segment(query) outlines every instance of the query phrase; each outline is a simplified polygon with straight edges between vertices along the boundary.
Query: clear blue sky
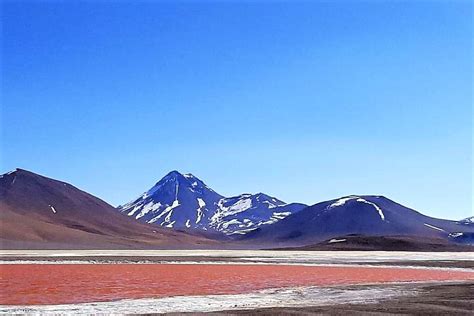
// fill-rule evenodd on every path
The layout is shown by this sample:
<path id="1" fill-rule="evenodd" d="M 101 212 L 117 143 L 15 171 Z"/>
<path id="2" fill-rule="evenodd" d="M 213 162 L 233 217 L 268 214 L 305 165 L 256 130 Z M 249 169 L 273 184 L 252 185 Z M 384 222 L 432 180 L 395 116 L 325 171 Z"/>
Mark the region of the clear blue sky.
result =
<path id="1" fill-rule="evenodd" d="M 193 173 L 223 195 L 262 191 L 288 201 L 299 201 L 311 204 L 349 194 L 381 194 L 430 215 L 456 219 L 473 215 L 472 191 L 472 5 L 470 1 L 382 1 L 364 2 L 350 1 L 293 3 L 263 1 L 181 2 L 135 1 L 126 2 L 2 1 L 2 62 L 1 173 L 19 167 L 69 182 L 116 205 L 130 200 L 147 189 L 171 169 Z"/>

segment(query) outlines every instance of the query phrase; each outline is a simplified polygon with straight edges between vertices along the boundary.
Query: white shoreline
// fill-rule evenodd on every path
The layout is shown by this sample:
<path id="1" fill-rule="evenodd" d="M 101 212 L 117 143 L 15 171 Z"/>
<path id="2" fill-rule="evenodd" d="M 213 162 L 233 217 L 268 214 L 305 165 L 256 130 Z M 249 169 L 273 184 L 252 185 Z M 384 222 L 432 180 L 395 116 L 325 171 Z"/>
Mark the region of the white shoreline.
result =
<path id="1" fill-rule="evenodd" d="M 127 299 L 109 302 L 82 303 L 78 304 L 15 306 L 0 305 L 0 314 L 108 314 L 132 314 L 153 313 L 208 312 L 214 311 L 251 309 L 277 307 L 296 307 L 317 306 L 353 303 L 372 303 L 384 299 L 412 295 L 416 295 L 416 288 L 399 288 L 403 283 L 390 283 L 382 286 L 378 285 L 367 287 L 360 284 L 360 288 L 340 287 L 299 287 L 267 289 L 244 294 L 224 295 L 202 295 L 139 299 Z M 415 281 L 406 284 L 417 284 Z"/>
<path id="2" fill-rule="evenodd" d="M 225 264 L 248 265 L 290 265 L 313 266 L 373 267 L 452 270 L 465 271 L 474 271 L 469 268 L 441 267 L 420 266 L 415 263 L 422 261 L 435 263 L 440 262 L 474 261 L 474 253 L 458 252 L 392 252 L 370 251 L 290 251 L 246 250 L 0 250 L 0 264 L 145 264 Z M 194 258 L 205 258 L 203 262 Z"/>
<path id="3" fill-rule="evenodd" d="M 358 261 L 373 262 L 384 261 L 415 261 L 419 260 L 428 261 L 455 261 L 459 260 L 468 261 L 474 261 L 474 252 L 412 252 L 390 251 L 291 251 L 259 250 L 0 250 L 0 258 L 17 257 L 98 257 L 202 257 L 225 258 L 240 258 L 248 260 L 284 260 L 315 261 L 319 262 L 328 261 L 332 262 L 337 261 L 351 262 Z"/>
<path id="4" fill-rule="evenodd" d="M 0 260 L 0 265 L 18 265 L 27 264 L 50 265 L 66 265 L 83 264 L 87 265 L 124 264 L 161 264 L 184 265 L 272 265 L 295 266 L 320 267 L 334 267 L 357 268 L 384 268 L 388 269 L 392 268 L 401 269 L 437 270 L 468 272 L 473 272 L 474 269 L 469 268 L 449 267 L 413 266 L 415 265 L 388 265 L 364 263 L 359 264 L 349 263 L 345 264 L 337 263 L 309 263 L 287 262 L 268 262 L 222 261 L 140 261 L 131 261 L 121 260 L 105 261 L 83 260 L 10 260 Z"/>

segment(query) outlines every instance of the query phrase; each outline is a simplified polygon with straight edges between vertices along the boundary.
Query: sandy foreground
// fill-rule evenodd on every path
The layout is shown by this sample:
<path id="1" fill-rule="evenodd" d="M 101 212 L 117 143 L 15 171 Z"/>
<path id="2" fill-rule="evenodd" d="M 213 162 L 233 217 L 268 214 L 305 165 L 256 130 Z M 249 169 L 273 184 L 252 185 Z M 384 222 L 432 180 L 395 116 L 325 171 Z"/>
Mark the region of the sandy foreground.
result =
<path id="1" fill-rule="evenodd" d="M 381 296 L 373 300 L 363 292 L 366 287 L 362 286 L 349 288 L 359 293 L 354 301 L 338 302 L 333 300 L 303 307 L 298 306 L 260 308 L 249 310 L 242 309 L 221 311 L 206 313 L 212 315 L 310 315 L 314 314 L 321 315 L 474 315 L 474 283 L 443 283 L 431 284 L 412 284 L 377 286 L 368 287 L 378 292 Z M 362 302 L 359 298 L 368 298 Z M 388 291 L 396 291 L 390 293 L 395 295 L 389 295 Z"/>
<path id="2" fill-rule="evenodd" d="M 338 314 L 374 312 L 420 314 L 471 314 L 474 283 L 470 277 L 465 279 L 435 281 L 431 280 L 411 282 L 388 282 L 373 284 L 330 285 L 324 284 L 316 286 L 288 286 L 281 288 L 268 288 L 244 293 L 193 295 L 131 299 L 121 299 L 113 301 L 47 305 L 0 305 L 0 314 L 38 314 L 59 313 L 63 314 L 130 313 L 146 314 L 169 313 L 190 313 L 259 314 L 305 314 L 321 313 Z M 474 253 L 360 252 L 273 251 L 250 251 L 168 250 L 161 251 L 147 250 L 121 250 L 117 251 L 91 250 L 56 251 L 50 250 L 21 251 L 4 250 L 0 252 L 0 264 L 142 264 L 217 264 L 321 266 L 396 267 L 423 269 L 436 274 L 465 272 L 471 275 L 474 271 Z"/>

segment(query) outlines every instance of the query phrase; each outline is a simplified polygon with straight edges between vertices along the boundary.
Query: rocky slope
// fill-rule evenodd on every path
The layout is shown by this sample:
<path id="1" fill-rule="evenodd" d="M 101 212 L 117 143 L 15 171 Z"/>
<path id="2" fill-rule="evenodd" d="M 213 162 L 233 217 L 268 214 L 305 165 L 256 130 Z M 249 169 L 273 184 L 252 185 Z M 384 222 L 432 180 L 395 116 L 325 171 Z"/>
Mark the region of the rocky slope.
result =
<path id="1" fill-rule="evenodd" d="M 21 169 L 16 170 L 0 176 L 0 245 L 2 249 L 13 248 L 19 249 L 24 248 L 86 248 L 90 249 L 101 248 L 202 248 L 211 247 L 217 243 L 202 237 L 165 229 L 155 225 L 144 224 L 118 213 L 114 207 L 99 199 L 67 183 L 55 180 Z"/>

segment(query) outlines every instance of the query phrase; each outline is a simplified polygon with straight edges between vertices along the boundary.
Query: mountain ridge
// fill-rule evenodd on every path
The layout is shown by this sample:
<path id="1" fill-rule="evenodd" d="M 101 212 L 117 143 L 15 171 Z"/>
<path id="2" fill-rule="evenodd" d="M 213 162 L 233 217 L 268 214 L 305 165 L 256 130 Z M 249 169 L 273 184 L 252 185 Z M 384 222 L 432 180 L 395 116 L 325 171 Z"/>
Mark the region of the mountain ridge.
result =
<path id="1" fill-rule="evenodd" d="M 182 174 L 175 170 L 167 174 L 151 188 L 134 200 L 118 207 L 121 212 L 136 219 L 150 223 L 156 223 L 164 227 L 188 230 L 195 229 L 208 231 L 213 230 L 225 235 L 244 234 L 258 227 L 276 222 L 307 206 L 301 203 L 292 203 L 288 204 L 276 198 L 260 192 L 256 194 L 245 193 L 231 197 L 224 197 L 205 184 L 202 180 L 190 173 Z"/>
<path id="2" fill-rule="evenodd" d="M 207 186 L 203 181 L 191 174 L 182 174 L 173 170 L 136 199 L 130 202 L 127 212 L 117 209 L 100 199 L 65 182 L 45 177 L 21 168 L 0 175 L 0 218 L 2 225 L 0 233 L 0 243 L 2 248 L 112 248 L 215 248 L 264 248 L 295 247 L 313 245 L 342 236 L 354 235 L 362 236 L 357 243 L 373 240 L 378 237 L 399 236 L 410 236 L 410 243 L 417 238 L 432 239 L 442 239 L 455 244 L 474 245 L 474 228 L 473 217 L 455 221 L 430 217 L 380 195 L 351 195 L 317 203 L 311 206 L 295 203 L 288 204 L 274 197 L 261 193 L 254 194 L 246 193 L 230 197 L 224 197 Z M 341 249 L 355 247 L 331 244 L 330 248 Z M 180 207 L 191 205 L 190 212 L 180 212 Z M 148 217 L 152 223 L 139 223 Z M 154 199 L 158 193 L 161 202 Z"/>
<path id="3" fill-rule="evenodd" d="M 0 230 L 0 243 L 3 248 L 60 248 L 79 247 L 104 249 L 105 248 L 157 248 L 204 247 L 211 246 L 217 242 L 202 237 L 164 229 L 158 226 L 142 224 L 117 212 L 115 208 L 102 200 L 65 182 L 49 178 L 23 169 L 19 168 L 0 176 L 0 218 L 2 226 Z"/>
<path id="4" fill-rule="evenodd" d="M 472 232 L 474 228 L 461 222 L 441 219 L 431 217 L 397 203 L 383 196 L 357 195 L 352 195 L 315 204 L 287 217 L 282 221 L 267 227 L 263 227 L 250 233 L 246 236 L 247 242 L 260 243 L 260 244 L 271 243 L 294 246 L 301 246 L 307 244 L 316 244 L 330 238 L 352 234 L 372 236 L 383 236 L 398 235 L 442 238 L 453 241 Z"/>

